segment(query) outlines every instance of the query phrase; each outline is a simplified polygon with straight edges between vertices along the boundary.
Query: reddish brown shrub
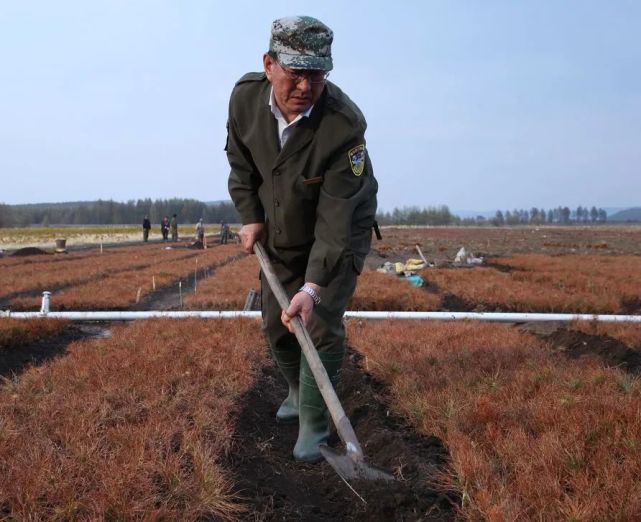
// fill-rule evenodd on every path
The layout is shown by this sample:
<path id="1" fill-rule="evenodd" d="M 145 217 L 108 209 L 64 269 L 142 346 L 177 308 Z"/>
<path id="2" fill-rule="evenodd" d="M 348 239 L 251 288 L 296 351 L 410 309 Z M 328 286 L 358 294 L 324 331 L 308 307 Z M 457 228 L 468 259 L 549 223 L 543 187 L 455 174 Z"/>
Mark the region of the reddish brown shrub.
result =
<path id="1" fill-rule="evenodd" d="M 424 278 L 442 289 L 470 302 L 490 307 L 526 312 L 616 313 L 621 311 L 627 301 L 638 298 L 638 290 L 641 286 L 641 259 L 629 256 L 612 257 L 600 256 L 567 256 L 559 257 L 528 255 L 493 259 L 497 263 L 519 269 L 507 273 L 484 267 L 469 269 L 429 269 L 422 272 Z"/>
<path id="2" fill-rule="evenodd" d="M 130 306 L 136 302 L 138 295 L 142 298 L 152 293 L 154 284 L 158 288 L 181 279 L 191 277 L 197 269 L 210 268 L 227 262 L 239 254 L 236 245 L 225 245 L 219 247 L 185 253 L 185 250 L 161 250 L 156 252 L 155 261 L 145 266 L 122 270 L 91 281 L 54 292 L 51 297 L 52 310 L 65 309 L 82 310 L 100 308 L 122 308 Z M 10 302 L 14 309 L 28 309 L 36 307 L 40 301 L 40 297 L 14 298 Z M 176 260 L 174 252 L 181 252 Z M 185 285 L 184 292 L 189 291 Z M 171 257 L 165 258 L 165 254 Z"/>
<path id="3" fill-rule="evenodd" d="M 183 259 L 195 256 L 199 252 L 182 249 L 166 250 L 158 244 L 141 247 L 132 247 L 105 249 L 102 254 L 97 249 L 54 256 L 44 256 L 36 258 L 22 258 L 19 263 L 13 258 L 0 259 L 0 266 L 3 276 L 0 282 L 0 296 L 32 290 L 50 290 L 56 287 L 73 284 L 79 284 L 98 279 L 110 274 L 144 268 L 174 260 Z"/>
<path id="4" fill-rule="evenodd" d="M 65 320 L 47 319 L 28 320 L 8 318 L 0 318 L 0 350 L 4 350 L 27 344 L 44 339 L 61 332 L 68 324 Z"/>
<path id="5" fill-rule="evenodd" d="M 441 291 L 451 293 L 473 304 L 479 304 L 492 308 L 506 309 L 523 312 L 532 311 L 550 312 L 575 311 L 582 311 L 576 308 L 583 305 L 583 301 L 572 294 L 547 286 L 526 281 L 515 280 L 511 274 L 500 272 L 491 268 L 479 267 L 474 269 L 456 268 L 424 270 L 421 275 L 426 281 L 439 287 Z"/>
<path id="6" fill-rule="evenodd" d="M 641 516 L 641 494 L 638 487 L 638 477 L 641 472 L 641 387 L 639 381 L 613 369 L 605 369 L 593 360 L 569 361 L 553 353 L 534 338 L 506 326 L 474 323 L 390 322 L 351 321 L 348 330 L 351 343 L 367 357 L 367 365 L 375 375 L 389 385 L 393 404 L 420 432 L 440 436 L 449 448 L 452 471 L 440 477 L 443 483 L 462 493 L 461 513 L 470 520 L 638 520 Z"/>
<path id="7" fill-rule="evenodd" d="M 498 258 L 496 262 L 521 269 L 510 273 L 513 280 L 540 285 L 570 294 L 578 307 L 577 311 L 594 312 L 600 311 L 614 313 L 620 311 L 626 301 L 638 299 L 641 286 L 641 256 L 601 256 L 593 255 L 571 256 L 556 256 L 524 255 L 502 258 Z"/>
<path id="8" fill-rule="evenodd" d="M 263 363 L 264 351 L 255 350 L 262 343 L 257 321 L 156 320 L 115 327 L 111 338 L 73 343 L 64 357 L 27 371 L 18 382 L 6 383 L 0 394 L 0 505 L 5 518 L 15 520 L 185 520 L 237 518 L 242 510 L 230 491 L 230 481 L 219 464 L 220 457 L 232 449 L 230 417 L 239 406 L 237 402 L 254 380 L 253 368 Z"/>
<path id="9" fill-rule="evenodd" d="M 251 287 L 260 292 L 259 267 L 258 262 L 255 256 L 251 255 L 217 269 L 213 275 L 199 284 L 196 293 L 190 293 L 185 300 L 185 305 L 192 309 L 231 310 L 242 310 Z"/>

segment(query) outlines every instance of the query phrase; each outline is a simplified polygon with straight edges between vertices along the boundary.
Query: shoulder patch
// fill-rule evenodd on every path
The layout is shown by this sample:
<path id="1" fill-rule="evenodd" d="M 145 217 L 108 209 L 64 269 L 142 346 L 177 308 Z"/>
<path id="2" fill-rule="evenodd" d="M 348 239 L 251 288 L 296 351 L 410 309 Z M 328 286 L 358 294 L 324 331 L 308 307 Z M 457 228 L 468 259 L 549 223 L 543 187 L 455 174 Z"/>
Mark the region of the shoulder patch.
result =
<path id="1" fill-rule="evenodd" d="M 353 148 L 348 151 L 348 157 L 350 162 L 350 166 L 354 175 L 359 176 L 363 173 L 365 165 L 365 145 L 361 144 Z"/>

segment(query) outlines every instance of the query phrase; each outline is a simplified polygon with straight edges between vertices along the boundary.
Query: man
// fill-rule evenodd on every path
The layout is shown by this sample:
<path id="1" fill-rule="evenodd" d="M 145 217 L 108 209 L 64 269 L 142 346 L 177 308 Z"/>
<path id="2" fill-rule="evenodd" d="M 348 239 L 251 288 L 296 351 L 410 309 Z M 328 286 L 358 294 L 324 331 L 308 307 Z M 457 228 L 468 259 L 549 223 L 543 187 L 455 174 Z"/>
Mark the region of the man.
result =
<path id="1" fill-rule="evenodd" d="M 203 220 L 204 219 L 200 218 L 196 225 L 195 229 L 196 235 L 196 240 L 204 244 L 204 235 L 205 233 Z"/>
<path id="2" fill-rule="evenodd" d="M 145 215 L 143 221 L 142 225 L 143 231 L 143 241 L 146 242 L 148 241 L 151 225 L 150 221 L 147 215 Z"/>
<path id="3" fill-rule="evenodd" d="M 289 386 L 289 393 L 277 412 L 278 422 L 299 422 L 299 435 L 293 452 L 296 460 L 313 462 L 321 459 L 319 444 L 325 442 L 329 434 L 329 420 L 327 410 L 309 367 L 292 332 L 291 319 L 298 314 L 304 321 L 332 382 L 336 385 L 344 354 L 345 335 L 342 317 L 352 295 L 370 245 L 376 207 L 377 185 L 365 145 L 366 122 L 358 107 L 335 85 L 325 80 L 333 67 L 331 53 L 332 31 L 320 21 L 310 17 L 290 17 L 273 21 L 269 50 L 263 57 L 264 73 L 248 73 L 238 81 L 231 95 L 226 149 L 230 166 L 229 191 L 242 220 L 239 236 L 245 250 L 251 253 L 256 240 L 264 242 L 275 271 L 292 301 L 287 310 L 281 310 L 266 282 L 262 277 L 262 303 L 263 329 L 274 357 Z"/>
<path id="4" fill-rule="evenodd" d="M 168 216 L 164 216 L 161 222 L 161 232 L 163 240 L 163 241 L 167 241 L 169 232 L 170 224 Z"/>
<path id="5" fill-rule="evenodd" d="M 223 221 L 221 222 L 220 235 L 220 243 L 223 244 L 227 244 L 228 240 L 229 228 L 227 224 Z"/>
<path id="6" fill-rule="evenodd" d="M 175 212 L 172 216 L 170 223 L 170 227 L 172 242 L 177 242 L 178 240 L 178 232 L 177 215 Z"/>

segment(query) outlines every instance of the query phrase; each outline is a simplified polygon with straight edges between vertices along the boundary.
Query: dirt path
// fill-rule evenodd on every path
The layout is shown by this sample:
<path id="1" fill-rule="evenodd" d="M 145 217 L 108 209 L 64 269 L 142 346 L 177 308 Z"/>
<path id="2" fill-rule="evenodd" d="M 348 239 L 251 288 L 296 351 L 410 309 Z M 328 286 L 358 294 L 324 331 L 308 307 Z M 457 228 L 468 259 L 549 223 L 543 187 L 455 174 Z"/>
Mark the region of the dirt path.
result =
<path id="1" fill-rule="evenodd" d="M 226 464 L 232 472 L 239 493 L 251 507 L 255 520 L 362 521 L 449 521 L 455 519 L 452 503 L 457 499 L 449 499 L 430 485 L 434 472 L 443 467 L 449 457 L 439 438 L 420 436 L 391 413 L 384 396 L 384 389 L 361 368 L 358 355 L 351 353 L 345 363 L 339 394 L 370 463 L 394 472 L 399 480 L 392 483 L 354 481 L 351 486 L 366 500 L 362 502 L 335 473 L 327 463 L 311 464 L 297 464 L 291 455 L 297 434 L 297 425 L 278 425 L 274 416 L 279 403 L 286 394 L 284 381 L 273 364 L 264 368 L 256 385 L 241 401 L 243 408 L 238 417 L 233 449 Z M 329 445 L 342 448 L 335 433 Z"/>

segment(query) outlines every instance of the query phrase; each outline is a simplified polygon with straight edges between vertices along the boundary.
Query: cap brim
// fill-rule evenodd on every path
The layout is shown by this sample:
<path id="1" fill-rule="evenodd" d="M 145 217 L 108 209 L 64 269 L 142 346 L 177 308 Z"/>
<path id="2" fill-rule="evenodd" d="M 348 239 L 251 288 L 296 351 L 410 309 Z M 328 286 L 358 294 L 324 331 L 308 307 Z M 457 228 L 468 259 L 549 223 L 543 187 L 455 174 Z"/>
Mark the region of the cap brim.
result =
<path id="1" fill-rule="evenodd" d="M 278 53 L 278 61 L 283 65 L 292 69 L 301 69 L 314 70 L 331 71 L 333 67 L 332 57 L 320 57 L 307 55 Z"/>

